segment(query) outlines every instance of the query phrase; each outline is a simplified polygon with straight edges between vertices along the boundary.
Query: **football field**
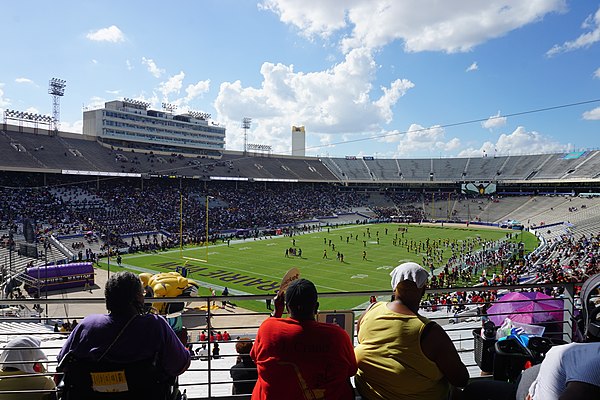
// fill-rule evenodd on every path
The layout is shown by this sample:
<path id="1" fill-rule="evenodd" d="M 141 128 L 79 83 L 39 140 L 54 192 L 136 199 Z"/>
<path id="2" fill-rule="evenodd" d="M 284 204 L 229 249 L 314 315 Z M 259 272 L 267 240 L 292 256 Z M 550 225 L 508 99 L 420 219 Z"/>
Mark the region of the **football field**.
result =
<path id="1" fill-rule="evenodd" d="M 149 271 L 158 272 L 173 271 L 184 265 L 190 270 L 188 276 L 201 284 L 199 295 L 209 295 L 211 286 L 220 294 L 223 287 L 228 287 L 231 294 L 274 294 L 285 272 L 294 267 L 299 269 L 301 276 L 314 282 L 319 292 L 334 292 L 391 290 L 389 272 L 401 262 L 412 261 L 422 264 L 427 244 L 442 243 L 443 257 L 444 262 L 451 256 L 451 249 L 443 245 L 444 239 L 459 244 L 470 239 L 499 240 L 512 233 L 512 240 L 521 240 L 521 234 L 515 231 L 497 229 L 408 225 L 402 224 L 376 224 L 372 225 L 352 225 L 335 228 L 324 228 L 320 231 L 304 234 L 257 239 L 233 240 L 229 243 L 220 241 L 208 247 L 191 247 L 154 253 L 139 253 L 123 256 L 123 268 L 136 272 Z M 349 309 L 367 301 L 369 296 L 360 298 L 346 297 L 321 299 L 321 309 Z M 537 237 L 525 231 L 522 236 L 527 252 L 537 246 Z M 248 301 L 240 305 L 253 310 L 264 310 L 264 302 Z M 111 272 L 119 270 L 113 257 L 111 263 Z M 338 252 L 343 256 L 343 262 L 338 256 Z M 106 268 L 106 258 L 101 265 Z"/>

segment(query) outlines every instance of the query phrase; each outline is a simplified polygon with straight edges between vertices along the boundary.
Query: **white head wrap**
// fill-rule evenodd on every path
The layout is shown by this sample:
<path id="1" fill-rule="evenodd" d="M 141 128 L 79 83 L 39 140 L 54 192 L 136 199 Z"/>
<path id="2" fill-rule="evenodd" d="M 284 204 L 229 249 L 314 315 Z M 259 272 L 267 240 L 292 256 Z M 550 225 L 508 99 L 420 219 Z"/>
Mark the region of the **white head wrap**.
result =
<path id="1" fill-rule="evenodd" d="M 39 339 L 29 336 L 22 336 L 11 340 L 5 347 L 0 357 L 0 368 L 3 369 L 9 367 L 15 368 L 23 372 L 32 373 L 36 373 L 33 368 L 34 367 L 33 362 L 42 361 L 46 361 L 47 357 L 40 348 L 41 343 Z"/>
<path id="2" fill-rule="evenodd" d="M 399 283 L 406 280 L 414 282 L 418 288 L 421 288 L 427 283 L 429 275 L 427 271 L 422 267 L 418 264 L 413 262 L 409 262 L 398 265 L 390 274 L 391 278 L 391 284 L 393 291 Z"/>

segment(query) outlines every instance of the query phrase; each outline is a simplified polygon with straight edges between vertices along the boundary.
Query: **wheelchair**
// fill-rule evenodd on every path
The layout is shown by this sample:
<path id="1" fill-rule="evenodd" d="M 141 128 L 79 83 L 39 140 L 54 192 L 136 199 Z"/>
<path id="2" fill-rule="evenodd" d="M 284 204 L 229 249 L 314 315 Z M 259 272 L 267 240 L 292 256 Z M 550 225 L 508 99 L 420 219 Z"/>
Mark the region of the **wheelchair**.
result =
<path id="1" fill-rule="evenodd" d="M 157 366 L 157 358 L 128 363 L 119 363 L 107 361 L 99 362 L 79 359 L 70 351 L 61 361 L 57 367 L 57 379 L 58 398 L 62 400 L 118 400 L 133 399 L 156 400 L 177 400 L 181 399 L 177 378 L 165 376 Z"/>

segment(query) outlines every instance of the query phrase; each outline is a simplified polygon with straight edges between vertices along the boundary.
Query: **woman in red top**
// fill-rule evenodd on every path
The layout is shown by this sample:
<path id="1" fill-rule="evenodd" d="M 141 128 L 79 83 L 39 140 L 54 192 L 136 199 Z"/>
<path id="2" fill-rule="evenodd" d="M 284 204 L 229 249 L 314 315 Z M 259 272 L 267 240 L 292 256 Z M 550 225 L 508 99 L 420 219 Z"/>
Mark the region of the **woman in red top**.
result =
<path id="1" fill-rule="evenodd" d="M 339 325 L 316 322 L 315 317 L 318 307 L 316 287 L 309 280 L 299 279 L 292 282 L 285 292 L 285 298 L 290 318 L 280 318 L 283 312 L 283 293 L 279 292 L 275 300 L 275 318 L 267 318 L 259 328 L 255 342 L 250 354 L 258 369 L 258 379 L 252 394 L 252 400 L 311 399 L 344 400 L 354 399 L 354 393 L 349 378 L 355 375 L 357 368 L 353 347 L 348 334 Z"/>

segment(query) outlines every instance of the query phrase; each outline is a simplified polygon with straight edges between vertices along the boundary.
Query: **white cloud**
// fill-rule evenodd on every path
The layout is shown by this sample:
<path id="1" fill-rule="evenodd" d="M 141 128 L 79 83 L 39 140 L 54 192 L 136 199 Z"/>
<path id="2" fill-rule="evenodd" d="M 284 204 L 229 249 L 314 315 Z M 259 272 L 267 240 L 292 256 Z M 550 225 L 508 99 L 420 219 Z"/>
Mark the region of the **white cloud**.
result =
<path id="1" fill-rule="evenodd" d="M 335 145 L 331 144 L 333 143 L 333 136 L 330 134 L 319 134 L 318 136 L 321 147 L 326 148 L 335 148 Z"/>
<path id="2" fill-rule="evenodd" d="M 126 64 L 127 70 L 129 70 L 130 71 L 134 69 L 134 67 L 130 61 L 129 59 L 126 60 Z"/>
<path id="3" fill-rule="evenodd" d="M 396 150 L 392 156 L 395 157 L 411 155 L 421 153 L 444 152 L 444 153 L 456 150 L 460 145 L 460 140 L 457 138 L 447 139 L 445 135 L 445 131 L 443 127 L 436 125 L 426 128 L 418 124 L 411 124 L 408 130 L 404 133 L 390 132 L 380 141 L 397 144 Z"/>
<path id="4" fill-rule="evenodd" d="M 364 48 L 353 50 L 346 55 L 345 60 L 327 70 L 315 72 L 296 72 L 293 65 L 276 64 L 265 62 L 260 69 L 263 79 L 261 87 L 244 87 L 240 81 L 222 83 L 214 105 L 218 113 L 218 120 L 229 126 L 239 126 L 241 118 L 245 116 L 253 118 L 253 140 L 259 143 L 272 145 L 275 152 L 289 153 L 290 130 L 292 125 L 307 125 L 308 135 L 359 135 L 381 131 L 381 125 L 389 123 L 392 118 L 392 109 L 398 101 L 415 84 L 405 79 L 397 79 L 381 89 L 381 94 L 374 98 L 373 88 L 371 83 L 375 78 L 377 66 L 370 51 Z M 228 136 L 228 149 L 238 143 L 229 139 L 239 135 L 231 128 Z"/>
<path id="5" fill-rule="evenodd" d="M 122 42 L 126 39 L 123 33 L 117 26 L 113 25 L 106 28 L 102 28 L 98 30 L 89 32 L 86 36 L 87 39 L 94 41 L 100 41 L 116 43 L 118 42 Z"/>
<path id="6" fill-rule="evenodd" d="M 98 61 L 96 59 L 92 59 L 91 61 L 93 65 L 94 63 L 94 65 L 98 64 Z"/>
<path id="7" fill-rule="evenodd" d="M 304 36 L 309 37 L 315 36 L 328 37 L 338 30 L 346 28 L 346 9 L 335 2 L 324 2 L 320 0 L 307 0 L 300 2 L 292 0 L 266 0 L 259 4 L 259 8 L 271 11 L 279 15 L 282 22 L 296 26 Z M 349 5 L 357 2 L 355 1 L 345 2 Z"/>
<path id="8" fill-rule="evenodd" d="M 40 113 L 38 109 L 34 107 L 29 107 L 24 111 L 26 112 L 35 114 L 39 114 Z"/>
<path id="9" fill-rule="evenodd" d="M 390 86 L 390 88 L 382 87 L 381 88 L 384 93 L 374 104 L 379 107 L 380 112 L 385 119 L 386 123 L 390 123 L 392 121 L 393 115 L 391 108 L 395 105 L 399 98 L 405 95 L 407 91 L 415 86 L 412 82 L 406 79 L 396 79 Z"/>
<path id="10" fill-rule="evenodd" d="M 60 130 L 63 131 L 74 133 L 83 133 L 83 120 L 76 120 L 78 121 L 71 122 L 65 121 L 61 121 L 60 126 Z"/>
<path id="11" fill-rule="evenodd" d="M 534 131 L 528 132 L 524 127 L 519 126 L 510 134 L 501 134 L 496 143 L 486 142 L 479 148 L 468 148 L 462 151 L 458 155 L 459 157 L 474 156 L 480 156 L 485 152 L 488 154 L 494 154 L 503 155 L 510 154 L 514 155 L 519 154 L 532 154 L 558 152 L 568 151 L 572 144 L 561 144 L 542 134 Z"/>
<path id="12" fill-rule="evenodd" d="M 590 16 L 589 14 L 581 25 L 581 29 L 592 29 L 594 26 L 594 15 L 590 14 Z"/>
<path id="13" fill-rule="evenodd" d="M 582 29 L 591 29 L 591 31 L 584 33 L 574 40 L 565 42 L 561 45 L 554 45 L 551 49 L 547 51 L 546 55 L 550 57 L 557 54 L 576 50 L 589 47 L 600 40 L 600 7 L 593 16 L 589 15 L 582 25 Z"/>
<path id="14" fill-rule="evenodd" d="M 594 77 L 600 79 L 600 68 L 598 68 L 594 73 Z"/>
<path id="15" fill-rule="evenodd" d="M 24 77 L 18 77 L 20 78 L 16 78 L 15 81 L 16 83 L 25 84 L 30 84 L 34 85 L 34 81 L 28 78 Z"/>
<path id="16" fill-rule="evenodd" d="M 465 72 L 469 72 L 478 70 L 478 66 L 477 62 L 473 62 L 465 71 Z"/>
<path id="17" fill-rule="evenodd" d="M 498 112 L 495 116 L 491 116 L 485 121 L 481 123 L 482 127 L 490 130 L 495 128 L 499 128 L 505 125 L 506 125 L 507 119 L 506 117 L 502 117 L 500 116 L 501 114 L 499 110 Z"/>
<path id="18" fill-rule="evenodd" d="M 106 90 L 105 92 L 112 95 L 117 95 L 121 93 L 121 90 Z"/>
<path id="19" fill-rule="evenodd" d="M 142 57 L 142 64 L 146 65 L 146 66 L 148 70 L 155 78 L 159 78 L 165 71 L 164 69 L 158 68 L 158 67 L 154 61 L 155 60 L 144 58 L 146 57 Z M 127 63 L 129 63 L 129 60 L 127 60 Z"/>
<path id="20" fill-rule="evenodd" d="M 0 111 L 3 111 L 3 109 L 11 104 L 9 99 L 5 97 L 4 98 L 4 93 L 3 89 L 4 83 L 0 82 Z"/>
<path id="21" fill-rule="evenodd" d="M 91 97 L 88 103 L 84 106 L 84 110 L 92 110 L 97 109 L 104 108 L 106 100 L 107 99 L 98 96 L 94 96 L 92 97 Z"/>
<path id="22" fill-rule="evenodd" d="M 202 81 L 199 81 L 195 84 L 189 84 L 185 90 L 187 94 L 185 98 L 185 102 L 189 102 L 196 98 L 196 97 L 201 96 L 209 91 L 210 87 L 210 80 L 206 80 Z"/>
<path id="23" fill-rule="evenodd" d="M 600 120 L 600 106 L 589 111 L 584 112 L 583 115 L 583 119 L 588 120 Z"/>
<path id="24" fill-rule="evenodd" d="M 160 83 L 158 89 L 163 95 L 163 100 L 168 101 L 169 94 L 174 93 L 179 93 L 182 87 L 182 83 L 185 76 L 185 73 L 182 71 L 176 75 L 171 76 L 167 81 Z"/>
<path id="25" fill-rule="evenodd" d="M 338 33 L 342 36 L 341 45 L 345 53 L 359 47 L 378 48 L 397 40 L 403 41 L 406 52 L 435 51 L 442 51 L 450 53 L 470 51 L 476 46 L 489 40 L 503 36 L 512 31 L 540 20 L 548 13 L 565 11 L 566 7 L 566 0 L 535 0 L 523 1 L 505 0 L 471 1 L 454 2 L 433 0 L 411 0 L 401 1 L 379 0 L 346 0 L 341 8 L 339 2 L 328 2 L 320 0 L 307 0 L 300 2 L 293 0 L 263 0 L 260 7 L 273 12 L 278 15 L 281 21 L 297 28 L 302 35 L 309 37 L 317 36 L 328 39 Z"/>

